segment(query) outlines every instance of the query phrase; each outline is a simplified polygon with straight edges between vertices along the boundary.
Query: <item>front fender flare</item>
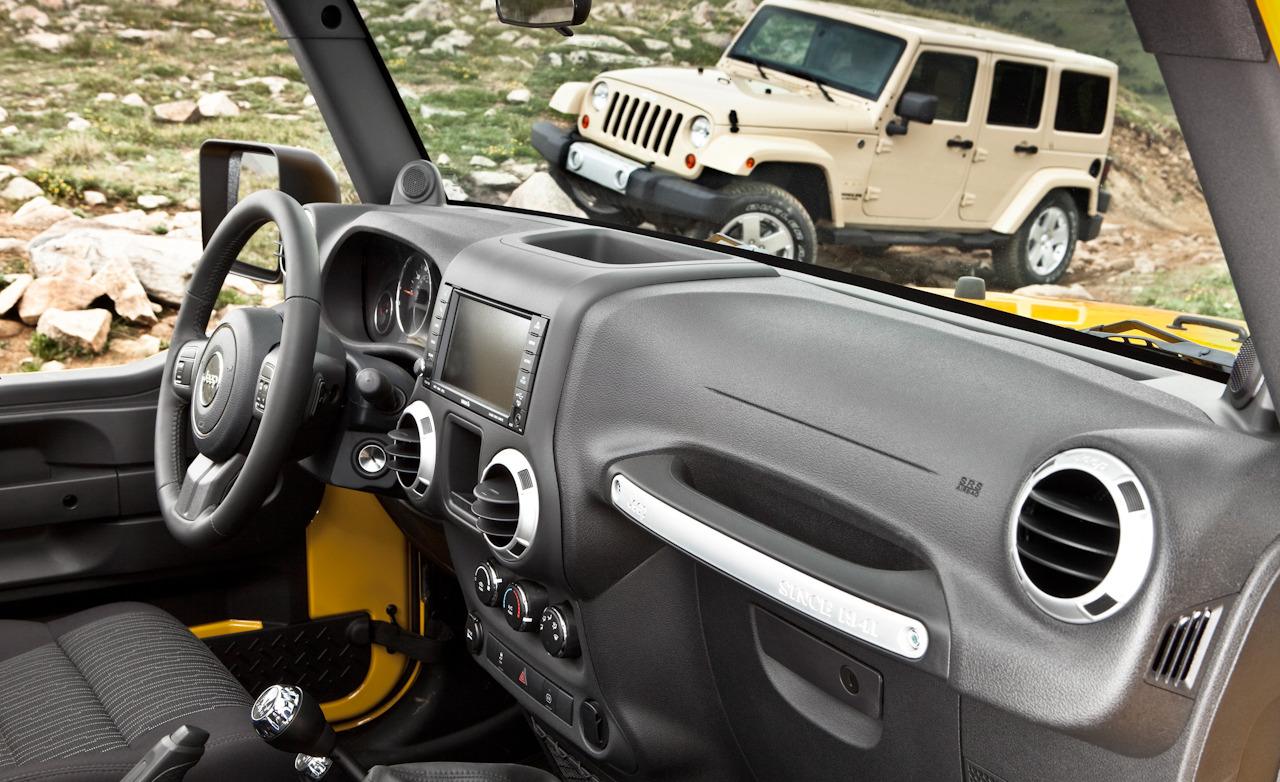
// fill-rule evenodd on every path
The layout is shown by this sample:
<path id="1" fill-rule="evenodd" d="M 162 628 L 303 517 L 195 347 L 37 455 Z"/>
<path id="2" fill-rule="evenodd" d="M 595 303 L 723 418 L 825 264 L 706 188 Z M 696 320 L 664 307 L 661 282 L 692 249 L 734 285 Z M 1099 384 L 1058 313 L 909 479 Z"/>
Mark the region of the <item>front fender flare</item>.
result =
<path id="1" fill-rule="evenodd" d="M 819 168 L 827 180 L 827 196 L 832 215 L 836 213 L 836 205 L 832 194 L 836 186 L 835 161 L 829 152 L 815 143 L 800 139 L 739 133 L 714 137 L 707 147 L 697 155 L 702 166 L 733 175 L 745 177 L 750 176 L 754 168 L 765 163 L 810 165 Z M 755 162 L 748 168 L 747 159 L 751 159 Z"/>
<path id="2" fill-rule="evenodd" d="M 575 115 L 580 112 L 589 86 L 589 82 L 566 82 L 559 86 L 549 102 L 550 108 L 558 113 Z"/>

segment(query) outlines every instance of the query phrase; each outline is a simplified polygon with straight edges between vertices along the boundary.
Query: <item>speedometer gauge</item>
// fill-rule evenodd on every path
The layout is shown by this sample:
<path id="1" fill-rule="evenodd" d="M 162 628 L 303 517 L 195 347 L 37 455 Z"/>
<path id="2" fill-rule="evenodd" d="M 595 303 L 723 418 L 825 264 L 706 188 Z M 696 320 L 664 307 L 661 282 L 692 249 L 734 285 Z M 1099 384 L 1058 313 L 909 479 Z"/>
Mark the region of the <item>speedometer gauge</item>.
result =
<path id="1" fill-rule="evenodd" d="M 413 254 L 408 257 L 402 269 L 399 281 L 396 312 L 397 323 L 406 336 L 418 336 L 426 327 L 432 303 L 432 282 L 429 262 L 423 255 Z"/>

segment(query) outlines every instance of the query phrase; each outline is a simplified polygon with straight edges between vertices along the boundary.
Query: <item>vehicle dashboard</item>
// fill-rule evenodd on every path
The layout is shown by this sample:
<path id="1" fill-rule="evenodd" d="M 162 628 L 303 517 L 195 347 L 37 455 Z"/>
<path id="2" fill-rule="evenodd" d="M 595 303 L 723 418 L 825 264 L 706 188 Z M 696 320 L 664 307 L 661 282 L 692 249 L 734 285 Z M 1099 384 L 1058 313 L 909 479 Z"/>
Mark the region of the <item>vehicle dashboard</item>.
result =
<path id="1" fill-rule="evenodd" d="M 325 264 L 324 325 L 393 374 L 404 392 L 404 413 L 386 418 L 357 410 L 327 463 L 331 483 L 382 493 L 411 540 L 442 528 L 468 603 L 468 644 L 475 658 L 530 712 L 537 730 L 582 765 L 608 777 L 841 779 L 852 766 L 874 778 L 1165 779 L 1197 760 L 1216 728 L 1211 715 L 1238 658 L 1256 643 L 1250 629 L 1267 610 L 1274 566 L 1275 441 L 1225 427 L 1200 401 L 1206 382 L 1122 358 L 810 279 L 707 248 L 515 212 L 468 207 L 313 206 Z M 371 441 L 386 448 L 388 468 L 370 476 L 354 468 L 354 449 Z M 1072 601 L 1074 579 L 1087 581 L 1090 601 Z M 1108 455 L 1126 470 L 1117 478 L 1093 453 Z M 1121 564 L 1096 570 L 1105 555 Z"/>

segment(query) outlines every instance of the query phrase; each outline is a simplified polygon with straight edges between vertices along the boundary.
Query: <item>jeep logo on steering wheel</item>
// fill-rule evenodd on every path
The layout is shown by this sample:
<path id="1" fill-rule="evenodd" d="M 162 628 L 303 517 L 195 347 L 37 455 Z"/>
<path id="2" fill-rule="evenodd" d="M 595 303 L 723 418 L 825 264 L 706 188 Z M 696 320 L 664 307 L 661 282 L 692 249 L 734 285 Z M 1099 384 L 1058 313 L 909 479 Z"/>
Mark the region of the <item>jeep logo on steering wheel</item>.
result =
<path id="1" fill-rule="evenodd" d="M 221 352 L 215 352 L 209 360 L 201 377 L 198 393 L 198 401 L 202 407 L 209 407 L 213 402 L 222 383 L 223 361 Z"/>

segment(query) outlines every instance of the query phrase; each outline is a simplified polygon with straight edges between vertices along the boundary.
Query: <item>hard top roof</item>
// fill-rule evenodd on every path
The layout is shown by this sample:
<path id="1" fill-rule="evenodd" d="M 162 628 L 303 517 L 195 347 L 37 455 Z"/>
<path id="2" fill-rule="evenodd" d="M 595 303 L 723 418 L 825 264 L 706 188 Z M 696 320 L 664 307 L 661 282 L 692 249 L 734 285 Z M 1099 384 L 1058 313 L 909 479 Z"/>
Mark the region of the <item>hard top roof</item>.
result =
<path id="1" fill-rule="evenodd" d="M 1112 62 L 1102 58 L 1017 35 L 948 21 L 816 0 L 766 0 L 761 5 L 775 5 L 794 9 L 851 23 L 870 26 L 888 32 L 917 37 L 930 43 L 985 50 L 1048 59 L 1090 68 L 1117 71 L 1117 66 Z"/>

